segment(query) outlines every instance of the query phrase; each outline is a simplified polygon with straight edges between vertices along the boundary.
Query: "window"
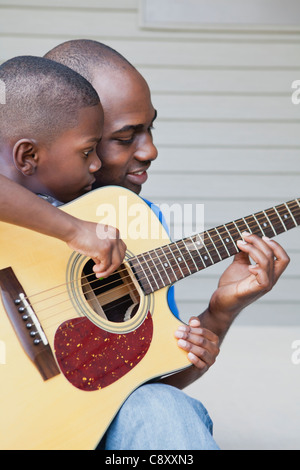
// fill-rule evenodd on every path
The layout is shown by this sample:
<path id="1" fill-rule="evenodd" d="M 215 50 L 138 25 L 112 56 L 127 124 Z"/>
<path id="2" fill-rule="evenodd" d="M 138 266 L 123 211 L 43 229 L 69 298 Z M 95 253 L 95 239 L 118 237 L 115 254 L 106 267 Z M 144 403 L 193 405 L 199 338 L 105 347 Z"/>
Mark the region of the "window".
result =
<path id="1" fill-rule="evenodd" d="M 146 28 L 162 29 L 166 28 L 194 30 L 246 30 L 257 31 L 261 30 L 266 31 L 300 31 L 300 4 L 299 0 L 140 0 L 140 15 L 141 27 Z"/>

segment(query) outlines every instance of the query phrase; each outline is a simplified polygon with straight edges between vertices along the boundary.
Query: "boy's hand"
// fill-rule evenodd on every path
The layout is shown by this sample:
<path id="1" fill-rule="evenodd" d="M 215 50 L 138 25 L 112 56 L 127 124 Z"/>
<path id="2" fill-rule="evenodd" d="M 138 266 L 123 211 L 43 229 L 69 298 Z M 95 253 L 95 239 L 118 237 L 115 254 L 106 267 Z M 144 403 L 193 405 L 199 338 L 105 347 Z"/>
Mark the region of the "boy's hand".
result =
<path id="1" fill-rule="evenodd" d="M 73 250 L 85 255 L 93 259 L 95 263 L 94 270 L 96 277 L 107 277 L 117 269 L 123 261 L 126 253 L 126 245 L 120 238 L 118 229 L 107 225 L 98 224 L 77 219 L 74 227 L 75 231 L 72 235 L 72 238 L 67 241 L 68 246 Z"/>
<path id="2" fill-rule="evenodd" d="M 210 331 L 204 328 L 201 328 L 200 321 L 197 317 L 192 317 L 189 321 L 189 325 L 184 325 L 180 326 L 175 333 L 175 336 L 178 340 L 178 346 L 188 352 L 188 357 L 191 363 L 198 369 L 204 374 L 215 361 L 219 353 L 219 340 L 217 335 Z"/>

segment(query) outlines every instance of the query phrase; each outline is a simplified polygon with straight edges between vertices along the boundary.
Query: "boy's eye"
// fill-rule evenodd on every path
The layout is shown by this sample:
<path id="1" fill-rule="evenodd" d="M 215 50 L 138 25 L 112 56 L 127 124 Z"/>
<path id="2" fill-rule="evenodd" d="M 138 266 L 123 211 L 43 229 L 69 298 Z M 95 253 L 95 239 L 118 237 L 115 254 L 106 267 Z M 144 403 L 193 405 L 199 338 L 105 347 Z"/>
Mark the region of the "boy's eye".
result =
<path id="1" fill-rule="evenodd" d="M 92 153 L 94 149 L 90 149 L 88 150 L 83 152 L 86 157 L 88 157 L 90 153 Z"/>

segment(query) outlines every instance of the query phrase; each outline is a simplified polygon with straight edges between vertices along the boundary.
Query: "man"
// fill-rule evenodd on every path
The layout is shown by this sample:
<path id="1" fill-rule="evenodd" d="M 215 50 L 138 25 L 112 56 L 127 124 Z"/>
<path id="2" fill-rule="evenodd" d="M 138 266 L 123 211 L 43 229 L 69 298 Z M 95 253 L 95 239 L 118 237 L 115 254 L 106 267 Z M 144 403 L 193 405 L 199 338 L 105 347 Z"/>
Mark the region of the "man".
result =
<path id="1" fill-rule="evenodd" d="M 73 40 L 58 46 L 46 54 L 47 58 L 63 63 L 81 74 L 92 83 L 100 97 L 104 112 L 104 125 L 102 139 L 97 148 L 102 165 L 96 177 L 97 181 L 95 187 L 107 185 L 121 185 L 139 194 L 147 177 L 147 171 L 157 156 L 157 151 L 152 138 L 152 127 L 157 113 L 152 104 L 148 85 L 136 69 L 122 56 L 110 48 L 98 42 L 86 40 Z M 222 341 L 232 323 L 241 310 L 270 290 L 275 284 L 289 262 L 287 254 L 276 242 L 245 233 L 244 239 L 239 242 L 240 253 L 235 257 L 233 262 L 220 279 L 218 288 L 213 294 L 208 308 L 197 317 L 192 317 L 188 325 L 175 333 L 181 347 L 188 351 L 190 360 L 194 366 L 165 380 L 166 383 L 182 388 L 201 376 L 208 368 L 201 358 L 203 342 L 202 327 L 211 330 Z M 107 433 L 106 448 L 114 449 L 155 448 L 174 449 L 213 448 L 217 447 L 209 434 L 211 430 L 206 411 L 200 408 L 200 403 L 187 403 L 187 398 L 172 387 L 166 388 L 160 384 L 145 385 L 133 393 L 123 407 Z M 166 437 L 168 432 L 175 429 L 176 433 L 171 444 Z M 159 438 L 154 439 L 155 433 L 162 440 L 164 448 L 158 445 Z M 146 427 L 144 416 L 149 420 L 152 430 Z M 248 255 L 257 263 L 250 266 Z M 135 434 L 135 428 L 143 431 Z M 168 406 L 158 406 L 166 402 Z"/>

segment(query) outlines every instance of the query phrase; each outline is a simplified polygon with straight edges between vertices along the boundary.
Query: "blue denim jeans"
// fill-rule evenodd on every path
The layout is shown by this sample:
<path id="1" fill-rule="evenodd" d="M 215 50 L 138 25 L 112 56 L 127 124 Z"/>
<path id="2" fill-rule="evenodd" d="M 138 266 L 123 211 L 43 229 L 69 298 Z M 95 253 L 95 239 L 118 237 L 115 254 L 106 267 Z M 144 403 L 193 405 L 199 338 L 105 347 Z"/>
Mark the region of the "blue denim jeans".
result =
<path id="1" fill-rule="evenodd" d="M 190 397 L 175 387 L 158 383 L 142 385 L 130 395 L 112 422 L 98 449 L 107 450 L 218 450 L 218 447 L 212 436 L 212 422 L 204 406 L 198 401 Z"/>

